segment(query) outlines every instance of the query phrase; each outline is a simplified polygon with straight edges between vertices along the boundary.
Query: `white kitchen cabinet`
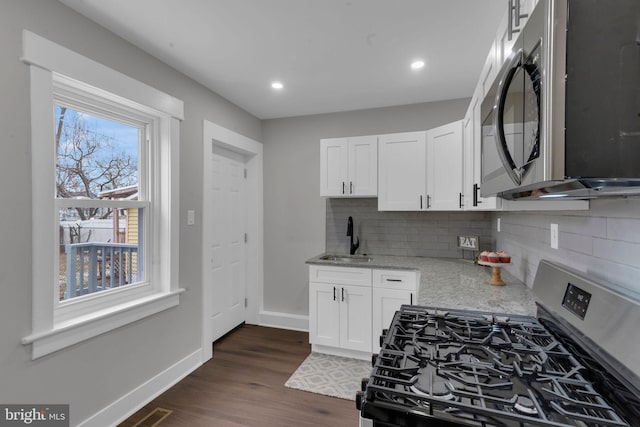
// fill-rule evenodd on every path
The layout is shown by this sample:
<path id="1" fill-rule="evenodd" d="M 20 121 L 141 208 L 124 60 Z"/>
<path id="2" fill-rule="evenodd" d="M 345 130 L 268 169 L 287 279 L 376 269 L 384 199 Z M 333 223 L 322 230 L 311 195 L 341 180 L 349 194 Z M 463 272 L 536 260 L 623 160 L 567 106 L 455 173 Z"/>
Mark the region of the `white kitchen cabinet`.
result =
<path id="1" fill-rule="evenodd" d="M 419 272 L 415 271 L 389 270 L 377 270 L 373 269 L 373 297 L 372 336 L 373 352 L 378 353 L 380 349 L 380 337 L 383 330 L 389 328 L 394 315 L 401 305 L 406 304 L 415 304 L 417 301 L 417 292 L 419 280 Z"/>
<path id="2" fill-rule="evenodd" d="M 320 142 L 320 196 L 341 196 L 345 194 L 346 185 L 348 178 L 348 150 L 346 138 L 334 138 L 330 139 L 322 139 Z"/>
<path id="3" fill-rule="evenodd" d="M 358 286 L 310 282 L 310 308 L 309 312 L 310 318 L 310 326 L 309 337 L 311 344 L 371 353 L 371 303 L 372 291 L 369 286 Z"/>
<path id="4" fill-rule="evenodd" d="M 499 63 L 498 44 L 495 39 L 491 46 L 479 77 L 478 84 L 483 95 L 481 98 L 482 99 L 496 79 L 500 70 L 501 63 Z"/>
<path id="5" fill-rule="evenodd" d="M 342 348 L 356 351 L 371 352 L 372 345 L 371 338 L 371 329 L 372 291 L 371 287 L 342 285 L 338 296 L 339 300 L 340 340 L 339 346 Z"/>
<path id="6" fill-rule="evenodd" d="M 321 150 L 320 157 L 320 195 L 330 197 L 375 197 L 377 193 L 377 184 L 378 180 L 377 171 L 378 164 L 377 135 L 357 137 L 322 139 L 320 143 Z"/>
<path id="7" fill-rule="evenodd" d="M 514 46 L 518 33 L 514 34 L 510 39 L 509 34 L 509 15 L 505 13 L 499 24 L 496 36 L 495 44 L 496 50 L 496 64 L 499 69 L 512 52 L 513 44 Z"/>
<path id="8" fill-rule="evenodd" d="M 480 81 L 477 86 L 462 124 L 463 128 L 464 148 L 464 171 L 463 175 L 464 179 L 463 202 L 464 206 L 464 210 L 496 210 L 501 208 L 501 199 L 497 197 L 480 197 L 481 173 L 481 134 L 482 130 L 481 115 L 481 106 L 484 96 L 483 87 Z"/>
<path id="9" fill-rule="evenodd" d="M 512 0 L 511 4 L 508 4 L 503 17 L 500 22 L 495 40 L 496 58 L 496 63 L 499 69 L 509 56 L 520 31 L 524 26 L 538 1 L 536 0 Z M 516 14 L 516 4 L 519 8 L 519 18 Z"/>
<path id="10" fill-rule="evenodd" d="M 379 160 L 378 169 L 378 211 L 412 211 L 423 210 L 426 206 L 426 131 L 381 135 L 378 139 Z"/>
<path id="11" fill-rule="evenodd" d="M 309 338 L 313 351 L 358 358 L 366 360 L 370 357 L 372 348 L 371 321 L 372 300 L 371 269 L 313 265 L 309 269 L 310 273 L 309 292 Z"/>
<path id="12" fill-rule="evenodd" d="M 462 121 L 456 121 L 427 131 L 427 150 L 426 154 L 427 164 L 427 199 L 426 206 L 427 210 L 462 210 L 463 176 L 463 144 Z"/>
<path id="13" fill-rule="evenodd" d="M 340 306 L 336 303 L 336 299 L 338 290 L 336 285 L 322 283 L 310 282 L 309 285 L 310 301 L 309 312 L 309 339 L 312 344 L 336 347 L 340 347 L 340 323 L 339 325 Z"/>

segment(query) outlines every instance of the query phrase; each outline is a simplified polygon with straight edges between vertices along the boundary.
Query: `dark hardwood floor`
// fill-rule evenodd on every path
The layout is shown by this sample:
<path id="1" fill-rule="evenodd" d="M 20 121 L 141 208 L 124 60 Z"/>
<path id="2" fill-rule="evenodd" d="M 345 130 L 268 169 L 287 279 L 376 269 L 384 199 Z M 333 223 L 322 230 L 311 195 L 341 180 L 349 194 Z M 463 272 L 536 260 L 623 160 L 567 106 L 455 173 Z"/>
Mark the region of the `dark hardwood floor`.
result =
<path id="1" fill-rule="evenodd" d="M 302 427 L 306 426 L 357 427 L 358 415 L 354 401 L 341 399 L 285 388 L 284 383 L 310 352 L 307 333 L 247 325 L 235 330 L 214 344 L 214 357 L 191 374 L 126 420 L 120 427 L 131 427 L 158 406 L 174 411 L 157 427 L 170 427 L 187 426 L 191 427 L 220 426 Z"/>

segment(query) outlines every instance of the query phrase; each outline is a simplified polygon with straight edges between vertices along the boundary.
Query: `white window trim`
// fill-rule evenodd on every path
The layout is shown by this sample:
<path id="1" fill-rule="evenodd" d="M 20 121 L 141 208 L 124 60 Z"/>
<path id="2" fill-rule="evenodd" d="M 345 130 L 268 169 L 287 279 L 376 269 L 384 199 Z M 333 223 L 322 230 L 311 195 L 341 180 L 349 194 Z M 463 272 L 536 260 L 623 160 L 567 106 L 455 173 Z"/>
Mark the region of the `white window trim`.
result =
<path id="1" fill-rule="evenodd" d="M 32 177 L 32 282 L 33 292 L 32 315 L 32 333 L 21 340 L 24 345 L 32 345 L 32 359 L 37 358 L 175 306 L 179 303 L 179 294 L 185 291 L 178 286 L 179 168 L 179 125 L 183 117 L 183 102 L 158 90 L 28 31 L 23 30 L 23 61 L 29 65 L 31 85 Z M 54 126 L 52 118 L 54 83 L 55 78 L 73 80 L 103 90 L 106 98 L 111 94 L 129 100 L 132 108 L 148 112 L 156 118 L 157 146 L 153 152 L 152 181 L 161 183 L 153 187 L 151 196 L 154 214 L 149 228 L 153 241 L 145 250 L 150 254 L 149 283 L 134 284 L 114 291 L 96 294 L 60 305 L 53 282 L 58 270 L 55 259 L 57 221 L 54 201 L 55 149 L 53 142 Z"/>

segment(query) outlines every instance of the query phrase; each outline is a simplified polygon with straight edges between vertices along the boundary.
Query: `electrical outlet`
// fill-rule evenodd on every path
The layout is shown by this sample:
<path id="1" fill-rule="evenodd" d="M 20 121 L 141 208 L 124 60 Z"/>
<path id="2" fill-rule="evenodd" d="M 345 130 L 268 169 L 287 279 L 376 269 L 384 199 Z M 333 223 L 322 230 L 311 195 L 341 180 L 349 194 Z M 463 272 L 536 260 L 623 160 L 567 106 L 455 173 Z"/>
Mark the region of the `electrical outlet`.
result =
<path id="1" fill-rule="evenodd" d="M 550 245 L 552 249 L 558 249 L 558 236 L 559 232 L 558 229 L 558 224 L 552 224 L 554 223 L 550 224 Z"/>
<path id="2" fill-rule="evenodd" d="M 195 223 L 195 211 L 193 210 L 187 210 L 187 225 L 194 225 Z"/>
<path id="3" fill-rule="evenodd" d="M 497 218 L 497 232 L 501 232 L 501 218 Z"/>

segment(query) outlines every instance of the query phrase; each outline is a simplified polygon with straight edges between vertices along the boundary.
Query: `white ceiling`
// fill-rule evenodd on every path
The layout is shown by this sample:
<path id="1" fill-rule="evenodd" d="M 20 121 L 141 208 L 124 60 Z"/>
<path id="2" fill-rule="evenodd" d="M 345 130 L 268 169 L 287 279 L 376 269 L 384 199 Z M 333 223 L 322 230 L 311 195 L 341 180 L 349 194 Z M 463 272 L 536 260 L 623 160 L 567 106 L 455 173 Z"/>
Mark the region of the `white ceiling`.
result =
<path id="1" fill-rule="evenodd" d="M 285 117 L 470 97 L 506 6 L 507 0 L 146 0 L 59 0 L 67 5 L 180 71 L 261 119 Z M 416 58 L 424 59 L 426 66 L 417 73 L 408 66 Z M 273 80 L 283 81 L 285 88 L 277 92 L 269 86 Z"/>

